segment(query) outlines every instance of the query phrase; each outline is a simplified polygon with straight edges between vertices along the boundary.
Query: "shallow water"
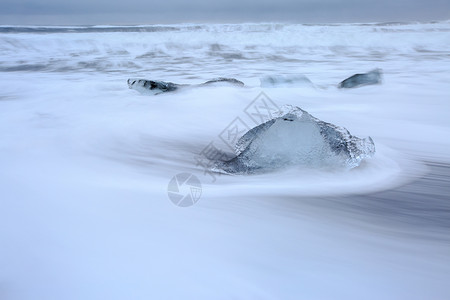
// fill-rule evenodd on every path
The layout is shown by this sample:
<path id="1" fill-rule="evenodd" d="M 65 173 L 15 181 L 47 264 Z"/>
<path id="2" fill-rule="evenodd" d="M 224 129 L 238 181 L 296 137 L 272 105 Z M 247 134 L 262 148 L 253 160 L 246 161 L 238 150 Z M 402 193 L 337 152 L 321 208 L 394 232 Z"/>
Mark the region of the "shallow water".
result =
<path id="1" fill-rule="evenodd" d="M 450 276 L 449 209 L 450 118 L 449 111 L 450 26 L 448 22 L 424 24 L 354 24 L 305 26 L 284 24 L 190 25 L 123 27 L 0 27 L 0 299 L 194 298 L 291 299 L 445 299 L 450 293 L 447 283 Z M 303 170 L 296 168 L 255 176 L 227 176 L 209 172 L 198 159 L 210 143 L 223 152 L 230 153 L 236 136 L 231 133 L 254 127 L 266 118 L 251 113 L 263 100 L 275 107 L 285 104 L 297 105 L 321 120 L 345 127 L 358 137 L 372 136 L 376 146 L 376 155 L 350 171 Z M 192 89 L 177 93 L 154 96 L 142 95 L 126 87 L 129 76 L 195 84 L 217 77 L 234 77 L 246 83 L 246 88 L 223 87 Z M 191 208 L 179 208 L 168 199 L 167 186 L 173 176 L 184 171 L 196 175 L 202 183 L 201 199 Z M 384 69 L 383 84 L 342 91 L 336 85 L 346 77 L 376 68 Z M 264 76 L 305 74 L 315 86 L 259 89 L 259 78 Z"/>

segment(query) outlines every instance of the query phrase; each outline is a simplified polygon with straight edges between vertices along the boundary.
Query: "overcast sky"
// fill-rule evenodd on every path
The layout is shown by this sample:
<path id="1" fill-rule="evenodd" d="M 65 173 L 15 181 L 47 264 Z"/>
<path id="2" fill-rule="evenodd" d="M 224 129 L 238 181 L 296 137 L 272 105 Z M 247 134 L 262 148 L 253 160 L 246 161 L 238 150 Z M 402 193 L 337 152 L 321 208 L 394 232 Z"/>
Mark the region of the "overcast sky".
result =
<path id="1" fill-rule="evenodd" d="M 445 20 L 450 19 L 450 0 L 296 0 L 230 0 L 222 1 L 194 0 L 150 0 L 75 0 L 71 1 L 57 0 L 0 0 L 0 24 L 76 25 L 99 24 L 145 24 L 191 22 L 295 22 L 302 23 L 325 22 L 374 22 L 397 21 L 422 21 Z"/>

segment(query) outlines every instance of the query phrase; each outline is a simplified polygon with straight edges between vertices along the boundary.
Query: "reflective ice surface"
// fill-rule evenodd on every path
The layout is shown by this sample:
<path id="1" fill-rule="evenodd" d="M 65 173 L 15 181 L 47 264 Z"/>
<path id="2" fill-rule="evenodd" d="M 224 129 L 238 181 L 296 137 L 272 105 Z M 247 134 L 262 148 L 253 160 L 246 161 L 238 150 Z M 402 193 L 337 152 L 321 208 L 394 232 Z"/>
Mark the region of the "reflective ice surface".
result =
<path id="1" fill-rule="evenodd" d="M 247 174 L 270 171 L 293 166 L 311 168 L 326 168 L 330 169 L 337 168 L 350 169 L 358 166 L 364 158 L 373 156 L 375 152 L 375 146 L 371 138 L 361 139 L 352 135 L 344 128 L 319 120 L 300 108 L 286 105 L 274 118 L 252 129 L 239 139 L 236 145 L 236 157 L 229 161 L 218 163 L 217 168 L 232 174 Z"/>

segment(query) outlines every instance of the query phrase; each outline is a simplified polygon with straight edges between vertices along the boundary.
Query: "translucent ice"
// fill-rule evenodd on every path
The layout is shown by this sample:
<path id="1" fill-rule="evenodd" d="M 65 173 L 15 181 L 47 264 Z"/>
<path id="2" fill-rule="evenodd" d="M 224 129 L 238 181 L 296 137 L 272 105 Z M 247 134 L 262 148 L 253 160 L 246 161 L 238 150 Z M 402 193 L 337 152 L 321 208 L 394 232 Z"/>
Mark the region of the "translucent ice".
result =
<path id="1" fill-rule="evenodd" d="M 302 75 L 285 75 L 287 76 L 275 75 L 277 76 L 271 75 L 273 76 L 267 76 L 260 78 L 260 86 L 265 88 L 284 87 L 302 87 L 306 86 L 308 87 L 313 86 L 313 84 L 306 76 Z"/>
<path id="2" fill-rule="evenodd" d="M 375 69 L 367 73 L 360 74 L 356 74 L 342 81 L 338 86 L 340 88 L 351 88 L 363 86 L 365 85 L 380 84 L 382 80 L 382 70 L 380 69 Z"/>
<path id="3" fill-rule="evenodd" d="M 358 166 L 363 159 L 373 156 L 375 152 L 375 146 L 373 141 L 370 137 L 363 139 L 353 136 L 344 128 L 319 120 L 300 108 L 286 105 L 278 114 L 278 116 L 248 131 L 236 144 L 236 157 L 228 161 L 218 163 L 215 169 L 232 174 L 246 174 L 264 172 L 291 166 L 297 166 L 311 168 L 339 168 L 350 169 Z"/>

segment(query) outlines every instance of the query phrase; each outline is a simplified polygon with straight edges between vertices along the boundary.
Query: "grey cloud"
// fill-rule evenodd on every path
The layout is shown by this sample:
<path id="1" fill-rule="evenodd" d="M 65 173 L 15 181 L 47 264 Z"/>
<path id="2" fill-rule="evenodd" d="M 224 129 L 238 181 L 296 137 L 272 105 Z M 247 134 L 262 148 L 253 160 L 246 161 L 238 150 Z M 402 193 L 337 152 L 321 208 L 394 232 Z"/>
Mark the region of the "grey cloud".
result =
<path id="1" fill-rule="evenodd" d="M 450 19 L 450 1 L 440 0 L 421 1 L 417 0 L 358 0 L 303 0 L 299 1 L 289 0 L 232 0 L 216 2 L 207 0 L 198 0 L 182 1 L 178 0 L 156 1 L 132 0 L 124 1 L 88 0 L 80 0 L 72 2 L 65 2 L 54 0 L 10 0 L 6 2 L 0 2 L 0 14 L 2 23 L 14 22 L 56 23 L 61 22 L 87 24 L 143 23 L 208 22 L 282 21 L 291 22 L 360 22 L 383 21 L 420 21 Z"/>

